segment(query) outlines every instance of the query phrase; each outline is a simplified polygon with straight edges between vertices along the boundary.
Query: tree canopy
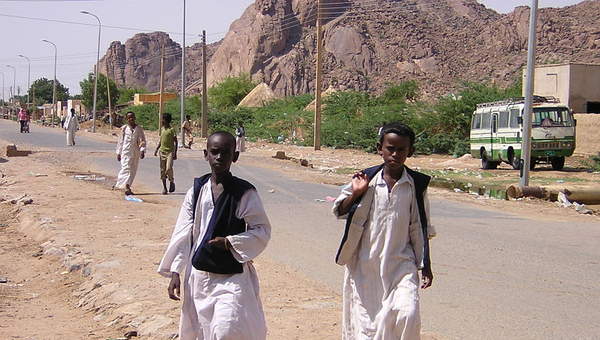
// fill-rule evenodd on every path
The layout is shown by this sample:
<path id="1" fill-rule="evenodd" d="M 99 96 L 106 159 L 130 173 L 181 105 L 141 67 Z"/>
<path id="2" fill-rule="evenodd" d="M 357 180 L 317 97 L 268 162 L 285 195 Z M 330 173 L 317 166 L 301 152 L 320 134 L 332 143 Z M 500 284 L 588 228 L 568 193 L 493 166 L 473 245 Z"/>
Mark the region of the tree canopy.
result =
<path id="1" fill-rule="evenodd" d="M 46 103 L 53 103 L 53 80 L 44 78 L 39 78 L 32 83 L 28 93 L 31 99 L 35 98 L 34 105 L 40 105 Z M 69 89 L 63 85 L 57 79 L 56 84 L 56 101 L 63 101 L 69 99 Z"/>
<path id="2" fill-rule="evenodd" d="M 94 84 L 94 73 L 89 73 L 87 78 L 80 82 L 82 100 L 84 105 L 91 110 L 93 106 Z M 101 110 L 108 107 L 107 77 L 101 73 L 98 74 L 97 103 L 97 110 Z M 111 103 L 112 105 L 116 104 L 119 97 L 119 90 L 114 81 L 109 78 L 108 83 L 109 83 Z"/>

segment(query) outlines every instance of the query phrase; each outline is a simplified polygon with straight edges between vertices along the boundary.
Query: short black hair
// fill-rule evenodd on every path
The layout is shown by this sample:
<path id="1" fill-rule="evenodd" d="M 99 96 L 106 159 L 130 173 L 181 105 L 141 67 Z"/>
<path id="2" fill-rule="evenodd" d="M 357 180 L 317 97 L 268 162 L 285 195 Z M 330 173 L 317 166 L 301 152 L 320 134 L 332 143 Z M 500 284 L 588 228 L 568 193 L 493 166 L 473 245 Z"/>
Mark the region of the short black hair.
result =
<path id="1" fill-rule="evenodd" d="M 132 111 L 127 111 L 126 115 L 131 114 L 135 116 L 135 113 Z"/>
<path id="2" fill-rule="evenodd" d="M 207 148 L 212 138 L 217 136 L 221 136 L 227 139 L 232 148 L 235 149 L 236 147 L 236 138 L 230 132 L 224 131 L 217 131 L 213 133 L 207 138 Z"/>
<path id="3" fill-rule="evenodd" d="M 186 115 L 186 119 L 190 119 L 192 117 L 189 115 L 190 114 Z"/>
<path id="4" fill-rule="evenodd" d="M 382 144 L 384 139 L 384 136 L 389 133 L 394 133 L 400 136 L 404 136 L 409 138 L 412 147 L 414 145 L 416 137 L 414 131 L 408 126 L 404 124 L 397 122 L 389 123 L 384 125 L 381 130 L 379 137 L 379 143 Z"/>
<path id="5" fill-rule="evenodd" d="M 172 119 L 172 118 L 171 114 L 167 113 L 163 113 L 163 118 L 167 123 L 171 123 Z"/>

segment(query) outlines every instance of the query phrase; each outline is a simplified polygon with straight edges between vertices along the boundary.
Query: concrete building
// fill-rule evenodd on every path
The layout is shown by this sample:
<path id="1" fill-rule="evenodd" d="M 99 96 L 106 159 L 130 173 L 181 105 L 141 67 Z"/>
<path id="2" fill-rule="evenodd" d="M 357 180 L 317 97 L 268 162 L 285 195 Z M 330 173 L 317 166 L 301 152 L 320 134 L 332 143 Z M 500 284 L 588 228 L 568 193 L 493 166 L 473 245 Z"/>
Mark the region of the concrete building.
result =
<path id="1" fill-rule="evenodd" d="M 535 69 L 534 90 L 535 95 L 555 97 L 568 106 L 576 113 L 600 113 L 600 64 L 568 63 L 562 64 L 537 65 Z M 524 68 L 523 73 L 523 83 L 525 85 L 526 71 Z"/>

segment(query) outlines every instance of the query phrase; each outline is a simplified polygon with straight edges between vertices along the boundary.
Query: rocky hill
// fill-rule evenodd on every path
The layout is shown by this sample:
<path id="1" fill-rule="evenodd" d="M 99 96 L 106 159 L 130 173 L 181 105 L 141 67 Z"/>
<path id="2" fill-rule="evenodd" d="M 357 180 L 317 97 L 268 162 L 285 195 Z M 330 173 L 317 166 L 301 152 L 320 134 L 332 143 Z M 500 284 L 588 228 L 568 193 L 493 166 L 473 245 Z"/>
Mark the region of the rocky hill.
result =
<path id="1" fill-rule="evenodd" d="M 519 77 L 526 58 L 529 11 L 528 7 L 518 7 L 510 14 L 500 14 L 472 0 L 322 0 L 324 4 L 325 87 L 333 86 L 339 89 L 378 91 L 388 83 L 417 78 L 427 95 L 442 94 L 452 90 L 461 80 L 494 82 L 501 85 L 509 84 Z M 257 82 L 266 82 L 278 95 L 290 95 L 314 91 L 316 43 L 316 6 L 313 0 L 256 0 L 231 27 L 224 40 L 210 46 L 208 75 L 209 83 L 213 84 L 227 76 L 250 73 Z M 576 62 L 600 63 L 600 26 L 596 25 L 600 13 L 600 1 L 584 1 L 574 6 L 539 10 L 537 63 Z M 143 86 L 151 90 L 157 90 L 160 60 L 151 57 L 159 54 L 159 46 L 164 42 L 169 50 L 181 53 L 179 46 L 163 33 L 137 34 L 124 44 L 115 41 L 101 62 L 102 69 L 108 63 L 110 76 L 122 84 Z M 199 46 L 187 47 L 190 83 L 201 77 L 200 69 L 201 55 Z M 176 89 L 180 74 L 179 59 L 176 55 L 169 58 L 167 64 L 167 84 Z"/>

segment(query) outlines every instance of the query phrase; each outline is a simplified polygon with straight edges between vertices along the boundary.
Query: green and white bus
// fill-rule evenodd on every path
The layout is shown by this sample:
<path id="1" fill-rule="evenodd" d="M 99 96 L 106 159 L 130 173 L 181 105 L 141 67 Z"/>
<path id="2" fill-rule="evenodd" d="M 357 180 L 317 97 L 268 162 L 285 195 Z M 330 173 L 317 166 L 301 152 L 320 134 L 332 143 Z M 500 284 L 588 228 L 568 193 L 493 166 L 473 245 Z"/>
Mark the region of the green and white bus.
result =
<path id="1" fill-rule="evenodd" d="M 495 169 L 502 161 L 512 165 L 515 170 L 520 168 L 524 100 L 521 98 L 503 101 L 479 104 L 472 117 L 470 135 L 471 155 L 482 160 L 482 169 Z M 543 97 L 535 96 L 533 104 L 531 158 L 531 170 L 535 167 L 536 163 L 551 163 L 554 170 L 560 170 L 564 167 L 565 157 L 571 156 L 575 149 L 576 122 L 570 109 L 565 105 L 559 103 L 554 97 Z"/>

